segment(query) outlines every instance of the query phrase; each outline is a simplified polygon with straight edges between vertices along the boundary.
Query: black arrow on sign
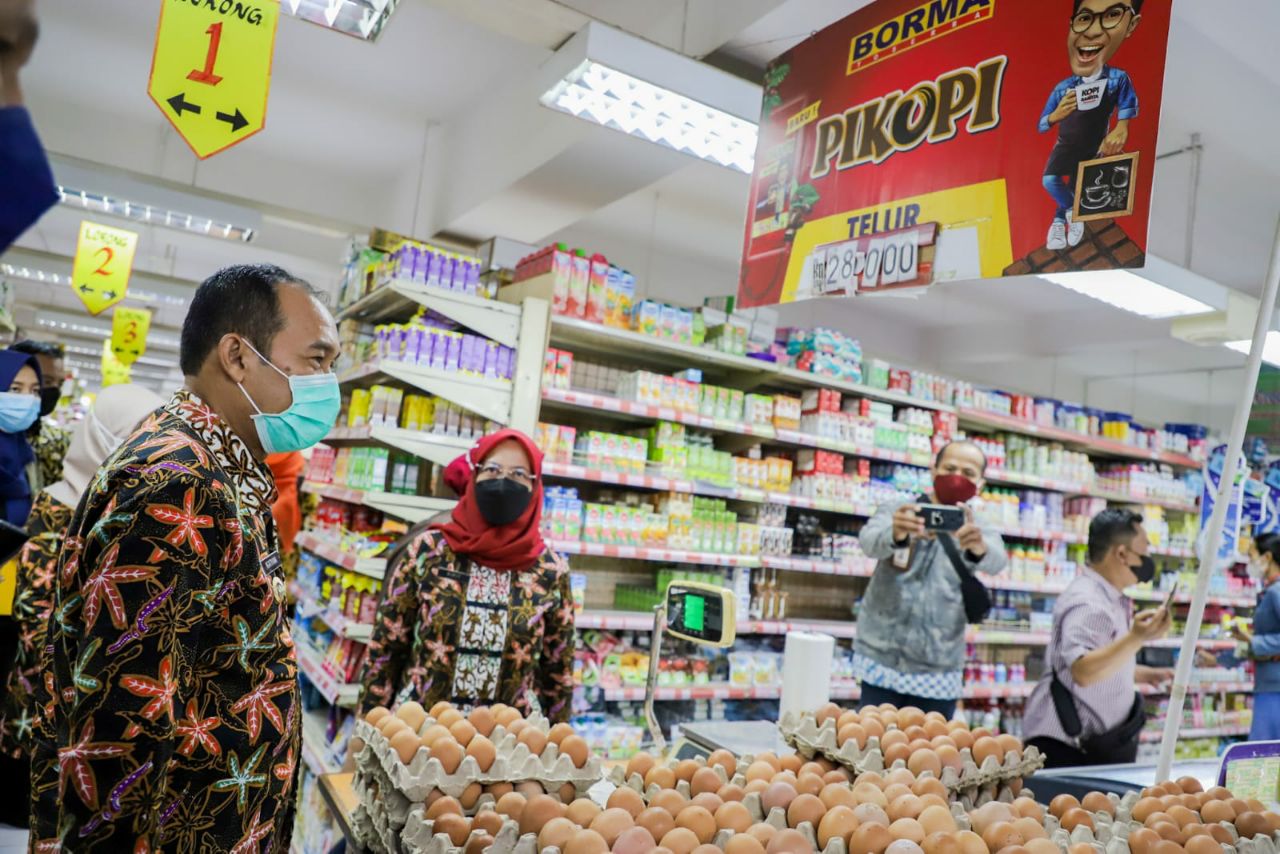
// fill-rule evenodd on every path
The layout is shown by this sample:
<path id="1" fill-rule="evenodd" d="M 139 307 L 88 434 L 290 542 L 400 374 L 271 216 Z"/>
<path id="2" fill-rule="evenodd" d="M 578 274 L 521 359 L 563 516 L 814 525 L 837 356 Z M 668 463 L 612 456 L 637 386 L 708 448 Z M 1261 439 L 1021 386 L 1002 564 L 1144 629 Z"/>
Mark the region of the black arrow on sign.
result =
<path id="1" fill-rule="evenodd" d="M 230 125 L 232 132 L 236 132 L 246 127 L 249 123 L 247 119 L 239 109 L 237 108 L 234 114 L 219 112 L 215 114 L 217 120 L 225 122 Z"/>
<path id="2" fill-rule="evenodd" d="M 180 93 L 166 100 L 174 111 L 176 115 L 181 116 L 184 111 L 191 112 L 197 114 L 201 113 L 201 106 L 185 100 L 185 93 Z"/>
<path id="3" fill-rule="evenodd" d="M 114 299 L 116 295 L 114 291 L 105 291 L 101 294 L 108 299 Z"/>
<path id="4" fill-rule="evenodd" d="M 82 284 L 79 288 L 82 293 L 88 294 L 93 292 L 92 288 L 86 284 Z"/>

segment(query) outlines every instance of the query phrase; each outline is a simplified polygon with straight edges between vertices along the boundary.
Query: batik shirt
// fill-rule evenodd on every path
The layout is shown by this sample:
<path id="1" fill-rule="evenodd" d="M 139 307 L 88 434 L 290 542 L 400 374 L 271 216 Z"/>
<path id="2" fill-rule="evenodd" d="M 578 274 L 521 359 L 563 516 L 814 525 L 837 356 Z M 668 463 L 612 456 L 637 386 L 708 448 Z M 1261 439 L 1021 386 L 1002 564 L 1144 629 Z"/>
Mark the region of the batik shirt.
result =
<path id="1" fill-rule="evenodd" d="M 29 477 L 32 489 L 38 491 L 61 480 L 63 476 L 63 464 L 70 445 L 72 431 L 59 426 L 48 420 L 42 420 L 40 430 L 36 437 L 31 443 L 35 455 L 34 470 L 34 477 Z"/>
<path id="2" fill-rule="evenodd" d="M 25 528 L 30 537 L 18 554 L 13 616 L 18 632 L 16 658 L 8 676 L 0 712 L 0 752 L 19 759 L 26 751 L 34 710 L 30 701 L 31 692 L 40 680 L 39 654 L 52 602 L 54 573 L 64 534 L 74 510 L 41 490 L 36 496 Z"/>
<path id="3" fill-rule="evenodd" d="M 218 416 L 190 392 L 181 391 L 148 418 L 99 471 L 73 517 L 59 559 L 49 631 L 49 667 L 36 693 L 40 709 L 33 758 L 32 846 L 38 851 L 185 852 L 283 852 L 289 848 L 293 821 L 293 791 L 300 732 L 295 656 L 283 609 L 284 580 L 279 576 L 271 506 L 276 494 L 270 472 Z"/>
<path id="4" fill-rule="evenodd" d="M 548 549 L 534 566 L 524 571 L 497 571 L 454 554 L 438 531 L 425 531 L 410 546 L 392 569 L 378 613 L 362 683 L 361 708 L 395 705 L 411 698 L 428 707 L 443 699 L 467 706 L 503 702 L 528 713 L 536 701 L 542 713 L 554 721 L 567 720 L 571 713 L 573 685 L 574 615 L 567 564 L 562 557 Z"/>

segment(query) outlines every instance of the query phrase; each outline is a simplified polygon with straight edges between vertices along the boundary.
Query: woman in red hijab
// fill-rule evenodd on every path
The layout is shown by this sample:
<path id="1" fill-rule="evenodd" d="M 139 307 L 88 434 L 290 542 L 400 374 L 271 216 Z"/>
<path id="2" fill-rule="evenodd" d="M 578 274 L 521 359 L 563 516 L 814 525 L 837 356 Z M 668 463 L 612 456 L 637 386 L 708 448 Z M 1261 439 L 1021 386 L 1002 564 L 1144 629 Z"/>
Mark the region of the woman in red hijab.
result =
<path id="1" fill-rule="evenodd" d="M 569 719 L 573 689 L 574 615 L 567 562 L 544 544 L 540 532 L 542 507 L 541 452 L 527 435 L 507 428 L 485 437 L 446 469 L 446 481 L 461 497 L 447 522 L 436 522 L 416 535 L 390 563 L 362 680 L 361 708 L 392 707 L 412 698 L 428 707 L 443 699 L 467 706 L 505 703 L 527 713 L 536 707 L 553 722 Z"/>

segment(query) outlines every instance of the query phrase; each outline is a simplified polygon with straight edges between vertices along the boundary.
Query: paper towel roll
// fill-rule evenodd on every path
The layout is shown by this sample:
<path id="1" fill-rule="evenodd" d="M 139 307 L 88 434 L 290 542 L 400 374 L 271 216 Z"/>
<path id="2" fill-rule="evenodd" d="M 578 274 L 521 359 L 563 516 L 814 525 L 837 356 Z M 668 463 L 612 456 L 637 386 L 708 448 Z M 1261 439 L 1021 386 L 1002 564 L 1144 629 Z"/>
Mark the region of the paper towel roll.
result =
<path id="1" fill-rule="evenodd" d="M 810 712 L 815 711 L 830 700 L 831 670 L 835 641 L 831 635 L 796 631 L 787 633 L 784 652 L 781 695 L 779 713 L 780 718 L 788 712 Z"/>

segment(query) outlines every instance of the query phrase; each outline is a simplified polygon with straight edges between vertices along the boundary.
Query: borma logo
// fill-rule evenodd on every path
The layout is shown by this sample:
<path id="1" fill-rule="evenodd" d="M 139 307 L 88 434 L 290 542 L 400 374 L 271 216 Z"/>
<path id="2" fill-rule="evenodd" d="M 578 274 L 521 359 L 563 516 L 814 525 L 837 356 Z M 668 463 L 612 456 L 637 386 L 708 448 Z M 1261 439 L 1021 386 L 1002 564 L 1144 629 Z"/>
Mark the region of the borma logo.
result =
<path id="1" fill-rule="evenodd" d="M 849 75 L 924 44 L 993 17 L 995 0 L 929 0 L 919 6 L 858 35 L 851 39 L 847 73 Z"/>

